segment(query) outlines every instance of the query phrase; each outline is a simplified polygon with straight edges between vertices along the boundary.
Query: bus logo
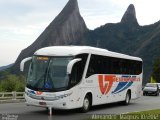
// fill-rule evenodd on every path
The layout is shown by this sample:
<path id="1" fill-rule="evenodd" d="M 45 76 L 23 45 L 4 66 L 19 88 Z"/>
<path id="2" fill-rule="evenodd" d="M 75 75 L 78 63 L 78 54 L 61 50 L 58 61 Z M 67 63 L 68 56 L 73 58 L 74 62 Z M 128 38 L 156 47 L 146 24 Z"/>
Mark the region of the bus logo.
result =
<path id="1" fill-rule="evenodd" d="M 44 92 L 37 91 L 36 90 L 36 95 L 40 95 Z"/>
<path id="2" fill-rule="evenodd" d="M 99 75 L 98 77 L 99 85 L 101 93 L 105 95 L 109 92 L 111 88 L 113 83 L 113 78 L 116 76 L 108 76 L 104 75 L 106 76 L 102 75 Z"/>

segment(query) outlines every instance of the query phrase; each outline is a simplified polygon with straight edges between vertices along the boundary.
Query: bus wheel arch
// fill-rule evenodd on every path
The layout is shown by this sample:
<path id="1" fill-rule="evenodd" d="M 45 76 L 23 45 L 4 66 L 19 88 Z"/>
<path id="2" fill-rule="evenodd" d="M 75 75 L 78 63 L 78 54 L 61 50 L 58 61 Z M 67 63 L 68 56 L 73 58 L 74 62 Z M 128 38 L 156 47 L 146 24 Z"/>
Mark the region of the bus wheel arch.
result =
<path id="1" fill-rule="evenodd" d="M 90 92 L 86 93 L 85 97 L 84 97 L 82 106 L 81 111 L 81 112 L 85 113 L 88 112 L 92 105 L 93 97 L 92 98 L 92 94 L 93 93 Z"/>

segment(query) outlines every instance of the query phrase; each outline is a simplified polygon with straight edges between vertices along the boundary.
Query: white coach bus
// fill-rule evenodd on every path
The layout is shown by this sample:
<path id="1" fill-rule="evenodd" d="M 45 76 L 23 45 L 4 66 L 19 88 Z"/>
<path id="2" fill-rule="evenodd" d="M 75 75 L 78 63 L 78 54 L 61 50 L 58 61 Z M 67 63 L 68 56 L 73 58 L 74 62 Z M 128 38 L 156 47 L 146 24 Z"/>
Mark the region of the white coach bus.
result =
<path id="1" fill-rule="evenodd" d="M 129 104 L 131 99 L 135 99 L 140 97 L 142 82 L 142 77 L 143 73 L 142 66 L 142 59 L 140 58 L 118 53 L 109 51 L 104 49 L 97 48 L 85 46 L 56 46 L 52 47 L 48 47 L 40 49 L 34 53 L 33 57 L 25 58 L 21 63 L 20 68 L 22 72 L 24 68 L 24 63 L 31 60 L 31 63 L 29 69 L 25 91 L 25 97 L 27 105 L 30 105 L 44 107 L 51 109 L 68 109 L 81 108 L 83 112 L 87 112 L 91 106 L 109 103 L 117 102 L 121 102 L 125 104 Z"/>

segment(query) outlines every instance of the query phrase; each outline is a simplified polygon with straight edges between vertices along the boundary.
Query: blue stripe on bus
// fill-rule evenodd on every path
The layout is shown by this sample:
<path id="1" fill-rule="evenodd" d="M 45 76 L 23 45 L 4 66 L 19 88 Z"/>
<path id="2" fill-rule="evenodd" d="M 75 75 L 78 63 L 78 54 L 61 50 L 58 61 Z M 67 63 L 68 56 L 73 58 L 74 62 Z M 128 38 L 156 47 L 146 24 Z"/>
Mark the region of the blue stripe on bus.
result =
<path id="1" fill-rule="evenodd" d="M 126 86 L 122 89 L 118 91 L 113 92 L 115 93 L 115 94 L 123 91 L 130 87 L 133 83 L 134 82 L 128 82 Z M 122 87 L 121 86 L 121 88 L 122 88 Z"/>
<path id="2" fill-rule="evenodd" d="M 115 94 L 123 91 L 130 87 L 133 83 L 132 81 L 128 82 L 119 82 L 117 86 L 114 91 L 111 92 L 114 94 Z M 128 76 L 124 75 L 121 77 L 126 77 L 127 78 L 132 76 Z M 131 77 L 135 77 L 137 76 L 133 76 Z"/>
<path id="3" fill-rule="evenodd" d="M 125 86 L 128 82 L 119 82 L 116 88 L 112 93 L 114 93 L 118 91 Z"/>

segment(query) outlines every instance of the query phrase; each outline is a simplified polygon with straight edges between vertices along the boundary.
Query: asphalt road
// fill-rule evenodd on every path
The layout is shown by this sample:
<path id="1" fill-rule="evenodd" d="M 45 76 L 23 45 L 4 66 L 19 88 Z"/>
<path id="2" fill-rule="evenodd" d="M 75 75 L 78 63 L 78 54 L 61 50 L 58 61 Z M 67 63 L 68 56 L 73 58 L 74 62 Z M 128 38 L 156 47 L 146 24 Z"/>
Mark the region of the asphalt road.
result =
<path id="1" fill-rule="evenodd" d="M 4 118 L 19 118 L 16 120 L 83 120 L 86 118 L 91 118 L 93 115 L 98 114 L 119 114 L 131 112 L 148 110 L 155 109 L 160 109 L 160 95 L 159 97 L 155 96 L 143 96 L 137 100 L 131 101 L 131 104 L 127 106 L 124 106 L 119 103 L 109 104 L 98 106 L 93 107 L 88 113 L 80 113 L 78 109 L 74 110 L 70 110 L 66 111 L 62 110 L 53 110 L 53 114 L 50 118 L 50 116 L 48 116 L 48 112 L 46 109 L 37 107 L 27 106 L 26 107 L 25 103 L 12 103 L 0 104 L 0 120 L 7 120 Z"/>

